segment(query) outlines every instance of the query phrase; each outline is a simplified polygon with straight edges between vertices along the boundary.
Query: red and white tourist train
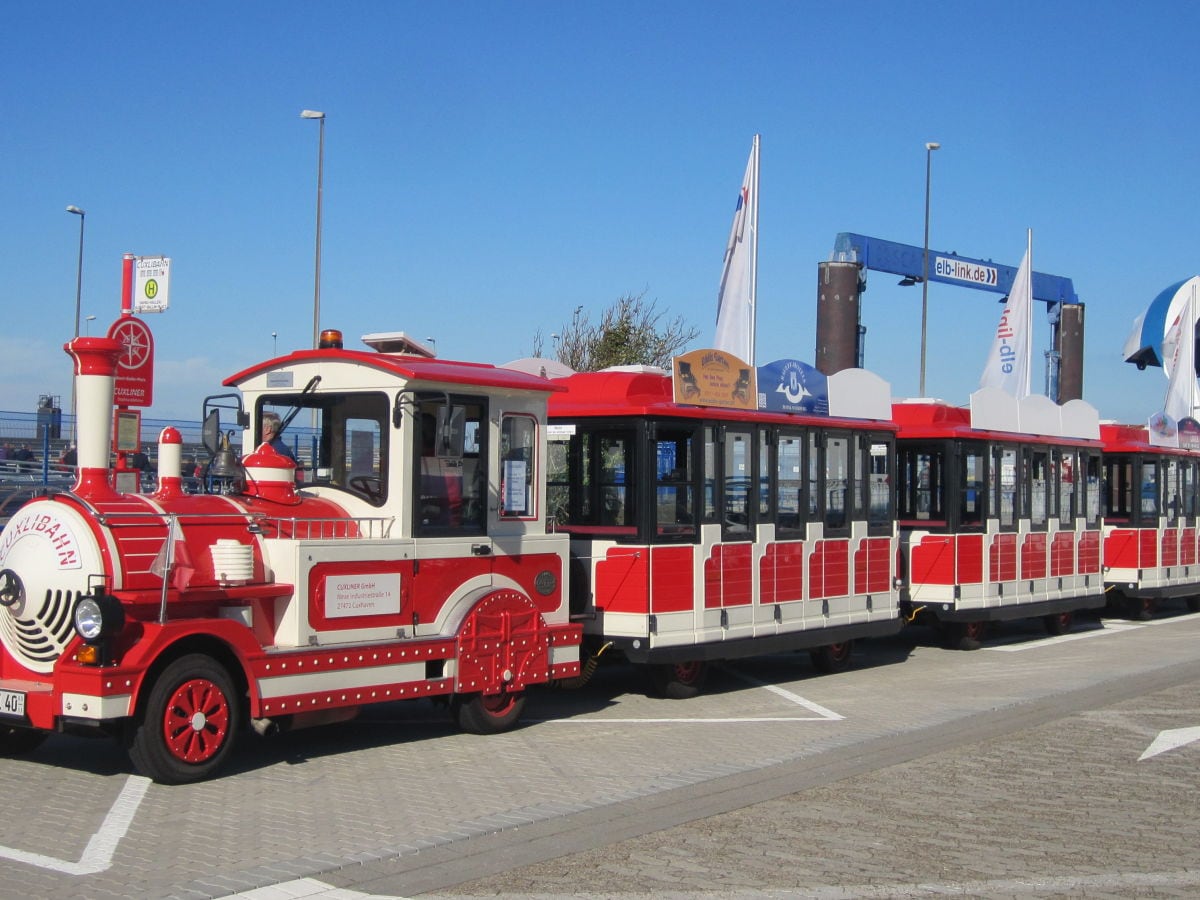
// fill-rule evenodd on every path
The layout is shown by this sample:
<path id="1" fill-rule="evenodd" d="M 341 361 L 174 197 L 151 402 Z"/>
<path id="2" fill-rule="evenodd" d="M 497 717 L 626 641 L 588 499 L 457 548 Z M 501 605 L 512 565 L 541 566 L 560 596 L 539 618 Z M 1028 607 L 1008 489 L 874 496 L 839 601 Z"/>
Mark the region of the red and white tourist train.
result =
<path id="1" fill-rule="evenodd" d="M 483 734 L 515 726 L 529 688 L 586 674 L 602 654 L 642 666 L 663 695 L 681 698 L 698 692 L 710 661 L 805 648 L 823 672 L 844 667 L 855 640 L 895 633 L 907 619 L 933 618 L 960 642 L 978 640 L 979 622 L 1039 615 L 1060 631 L 1076 609 L 1103 605 L 1107 587 L 1135 600 L 1197 595 L 1197 453 L 1151 447 L 1130 430 L 1101 428 L 1090 406 L 977 394 L 969 411 L 931 402 L 892 404 L 886 383 L 859 368 L 820 378 L 788 360 L 757 371 L 714 350 L 680 357 L 672 374 L 638 368 L 548 378 L 513 368 L 440 360 L 400 334 L 367 335 L 365 351 L 344 349 L 338 332 L 326 332 L 321 347 L 267 360 L 225 381 L 234 392 L 207 400 L 203 442 L 211 454 L 203 494 L 186 493 L 179 431 L 164 429 L 157 450 L 159 485 L 153 494 L 121 493 L 112 467 L 116 340 L 81 336 L 67 345 L 77 373 L 79 467 L 74 487 L 29 501 L 0 534 L 0 753 L 27 752 L 51 732 L 100 732 L 123 741 L 137 770 L 165 784 L 199 780 L 218 770 L 246 726 L 262 732 L 346 720 L 367 704 L 417 698 L 444 700 L 462 729 Z M 278 437 L 264 441 L 262 421 L 268 412 L 312 435 L 301 474 Z M 219 418 L 224 410 L 249 453 L 239 461 Z"/>

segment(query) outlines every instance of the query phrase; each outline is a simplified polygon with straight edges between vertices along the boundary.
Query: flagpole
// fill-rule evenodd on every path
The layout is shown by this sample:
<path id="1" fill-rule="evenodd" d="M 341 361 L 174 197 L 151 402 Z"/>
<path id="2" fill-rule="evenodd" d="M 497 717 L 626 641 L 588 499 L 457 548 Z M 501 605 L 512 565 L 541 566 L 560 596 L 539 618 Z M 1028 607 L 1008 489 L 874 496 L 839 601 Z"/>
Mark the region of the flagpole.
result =
<path id="1" fill-rule="evenodd" d="M 753 152 L 754 158 L 752 191 L 753 205 L 751 224 L 753 239 L 753 248 L 751 258 L 750 311 L 751 315 L 750 328 L 750 357 L 748 361 L 752 367 L 756 364 L 756 339 L 757 293 L 758 221 L 759 199 L 759 168 L 760 134 L 755 134 L 753 140 Z"/>
<path id="2" fill-rule="evenodd" d="M 1026 305 L 1026 357 L 1024 395 L 1028 397 L 1031 393 L 1033 332 L 1032 297 L 1033 264 L 1032 259 L 1032 228 L 1027 228 L 1028 281 L 1029 295 Z"/>

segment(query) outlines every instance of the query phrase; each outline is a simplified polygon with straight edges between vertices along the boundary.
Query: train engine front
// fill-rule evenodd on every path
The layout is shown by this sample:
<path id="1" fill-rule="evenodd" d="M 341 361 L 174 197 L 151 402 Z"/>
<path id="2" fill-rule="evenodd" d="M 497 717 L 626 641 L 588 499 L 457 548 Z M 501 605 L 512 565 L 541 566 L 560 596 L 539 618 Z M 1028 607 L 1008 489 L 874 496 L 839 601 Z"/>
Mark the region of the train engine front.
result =
<path id="1" fill-rule="evenodd" d="M 469 730 L 497 731 L 516 723 L 526 686 L 577 673 L 579 630 L 566 621 L 564 538 L 545 534 L 542 492 L 534 476 L 544 450 L 544 385 L 516 372 L 487 379 L 455 404 L 445 383 L 421 392 L 412 383 L 464 365 L 434 363 L 419 374 L 383 355 L 330 349 L 301 351 L 232 377 L 246 447 L 265 436 L 255 425 L 277 405 L 312 418 L 312 459 L 299 490 L 295 457 L 280 441 L 263 442 L 241 461 L 227 452 L 208 465 L 206 494 L 185 492 L 180 432 L 165 428 L 158 447 L 159 487 L 151 494 L 119 493 L 109 465 L 115 367 L 120 345 L 106 338 L 78 338 L 66 346 L 75 363 L 78 404 L 78 469 L 74 489 L 37 498 L 18 511 L 0 536 L 0 754 L 34 749 L 51 731 L 102 731 L 123 741 L 137 769 L 164 784 L 205 778 L 224 762 L 244 724 L 265 732 L 347 719 L 366 703 L 420 697 L 445 698 Z M 463 454 L 466 406 L 507 407 L 518 415 L 474 418 L 473 453 Z M 437 466 L 439 487 L 458 479 L 457 492 L 439 512 L 425 465 Z M 364 357 L 383 377 L 363 385 Z M 421 462 L 421 444 L 439 444 L 440 454 Z M 467 487 L 460 476 L 471 462 L 479 476 Z M 241 412 L 242 397 L 253 405 L 254 423 Z"/>

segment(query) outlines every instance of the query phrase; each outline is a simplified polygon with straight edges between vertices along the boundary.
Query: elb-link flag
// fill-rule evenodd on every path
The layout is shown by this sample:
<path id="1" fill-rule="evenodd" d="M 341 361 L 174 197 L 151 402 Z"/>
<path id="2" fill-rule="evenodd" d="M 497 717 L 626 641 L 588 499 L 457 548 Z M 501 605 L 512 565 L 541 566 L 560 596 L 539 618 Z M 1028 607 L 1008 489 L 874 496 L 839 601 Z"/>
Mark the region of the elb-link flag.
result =
<path id="1" fill-rule="evenodd" d="M 740 191 L 725 255 L 718 297 L 718 308 L 714 346 L 752 364 L 754 360 L 754 343 L 756 288 L 759 148 L 759 135 L 755 135 L 750 156 Z"/>
<path id="2" fill-rule="evenodd" d="M 1164 369 L 1168 369 L 1169 383 L 1163 411 L 1177 421 L 1187 418 L 1194 418 L 1200 402 L 1195 366 L 1195 335 L 1197 316 L 1197 284 L 1191 284 L 1188 298 L 1179 314 L 1165 335 L 1162 345 Z"/>
<path id="3" fill-rule="evenodd" d="M 1032 233 L 1030 229 L 1027 233 L 1027 249 L 1016 275 L 998 325 L 994 342 L 980 381 L 980 387 L 997 387 L 1019 399 L 1030 394 L 1032 342 L 1032 266 L 1031 259 Z"/>

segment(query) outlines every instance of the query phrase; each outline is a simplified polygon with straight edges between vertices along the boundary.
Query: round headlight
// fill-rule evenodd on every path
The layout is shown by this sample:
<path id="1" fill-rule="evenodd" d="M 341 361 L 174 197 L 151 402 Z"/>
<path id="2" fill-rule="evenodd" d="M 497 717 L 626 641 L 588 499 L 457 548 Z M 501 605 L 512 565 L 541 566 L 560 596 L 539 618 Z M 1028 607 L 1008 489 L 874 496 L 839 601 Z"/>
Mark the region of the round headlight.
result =
<path id="1" fill-rule="evenodd" d="M 86 641 L 92 641 L 98 639 L 104 631 L 104 616 L 101 606 L 94 597 L 84 596 L 77 603 L 74 612 L 74 627 L 81 638 Z"/>

